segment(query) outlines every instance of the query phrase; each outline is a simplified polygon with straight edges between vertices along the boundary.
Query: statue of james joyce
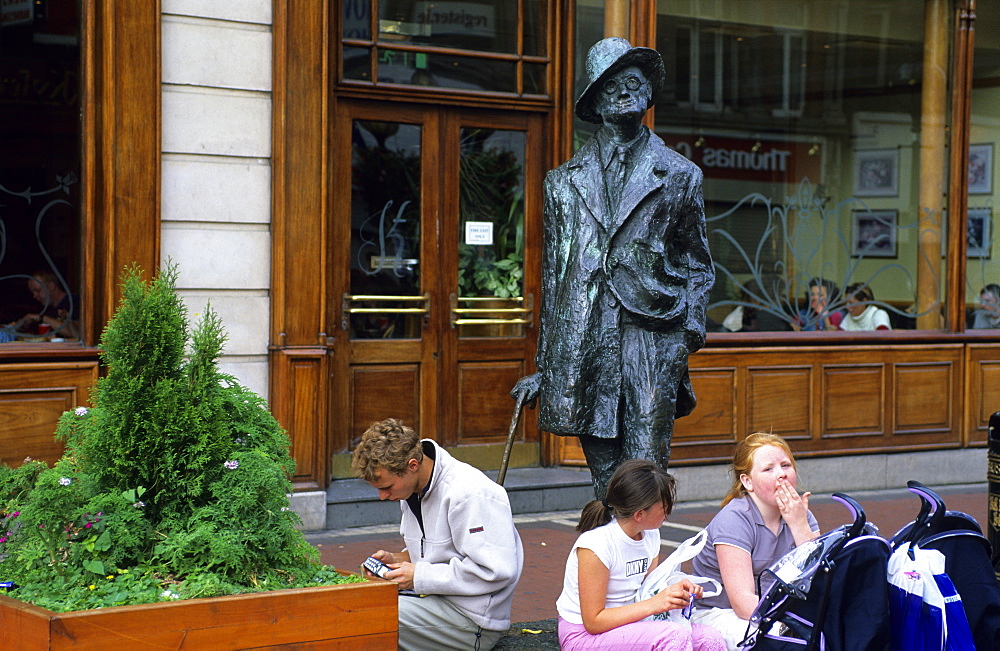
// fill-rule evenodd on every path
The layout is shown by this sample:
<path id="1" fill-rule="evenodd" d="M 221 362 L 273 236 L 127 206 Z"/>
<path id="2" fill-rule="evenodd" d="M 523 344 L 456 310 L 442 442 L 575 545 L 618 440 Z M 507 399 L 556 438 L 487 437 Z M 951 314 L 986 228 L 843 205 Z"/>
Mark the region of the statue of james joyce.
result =
<path id="1" fill-rule="evenodd" d="M 537 398 L 539 428 L 560 435 L 579 436 L 593 479 L 596 497 L 603 498 L 612 472 L 622 460 L 644 457 L 667 469 L 674 418 L 690 414 L 696 403 L 688 372 L 688 356 L 704 345 L 706 306 L 715 275 L 707 244 L 701 169 L 670 148 L 640 121 L 663 87 L 664 65 L 659 53 L 616 37 L 601 40 L 590 49 L 586 63 L 589 84 L 576 102 L 576 115 L 583 120 L 602 125 L 569 161 L 546 174 L 545 187 L 541 317 L 536 372 L 519 380 L 510 395 L 530 403 Z"/>

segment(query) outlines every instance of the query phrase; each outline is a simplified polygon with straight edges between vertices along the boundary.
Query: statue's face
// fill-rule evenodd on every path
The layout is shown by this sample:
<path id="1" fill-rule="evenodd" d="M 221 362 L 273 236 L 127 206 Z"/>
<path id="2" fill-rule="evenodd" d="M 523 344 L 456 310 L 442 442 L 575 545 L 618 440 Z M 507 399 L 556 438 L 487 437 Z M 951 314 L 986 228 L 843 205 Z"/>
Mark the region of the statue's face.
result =
<path id="1" fill-rule="evenodd" d="M 638 66 L 632 66 L 621 70 L 606 80 L 604 84 L 595 97 L 596 112 L 601 115 L 605 123 L 620 123 L 640 120 L 649 105 L 651 94 L 651 87 L 647 78 Z"/>

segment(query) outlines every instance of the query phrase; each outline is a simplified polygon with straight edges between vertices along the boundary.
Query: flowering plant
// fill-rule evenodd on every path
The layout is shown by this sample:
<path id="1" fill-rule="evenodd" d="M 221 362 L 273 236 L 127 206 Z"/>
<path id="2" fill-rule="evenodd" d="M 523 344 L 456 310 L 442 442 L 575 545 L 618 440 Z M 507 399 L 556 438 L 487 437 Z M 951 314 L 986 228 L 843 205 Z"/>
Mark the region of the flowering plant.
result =
<path id="1" fill-rule="evenodd" d="M 0 467 L 0 592 L 59 612 L 75 610 L 339 582 L 339 573 L 318 563 L 318 553 L 295 528 L 299 517 L 287 507 L 292 465 L 285 433 L 260 398 L 216 367 L 225 339 L 219 319 L 210 308 L 190 333 L 185 309 L 174 288 L 177 270 L 169 266 L 157 279 L 144 283 L 137 268 L 125 273 L 123 302 L 102 336 L 102 358 L 109 370 L 96 386 L 92 408 L 79 407 L 63 414 L 55 434 L 66 442 L 66 454 L 51 467 L 30 459 L 17 468 Z"/>

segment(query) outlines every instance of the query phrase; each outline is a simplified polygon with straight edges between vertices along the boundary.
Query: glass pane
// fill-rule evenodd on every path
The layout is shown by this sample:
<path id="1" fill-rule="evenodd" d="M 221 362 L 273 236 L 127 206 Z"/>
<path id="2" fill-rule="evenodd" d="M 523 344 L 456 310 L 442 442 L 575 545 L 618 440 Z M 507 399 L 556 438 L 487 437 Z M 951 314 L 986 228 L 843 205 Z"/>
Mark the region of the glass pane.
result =
<path id="1" fill-rule="evenodd" d="M 759 3 L 692 3 L 687 0 L 658 0 L 657 45 L 669 74 L 655 110 L 655 128 L 666 143 L 702 167 L 710 246 L 718 274 L 709 311 L 710 331 L 817 329 L 842 321 L 841 329 L 870 329 L 876 311 L 887 316 L 892 328 L 942 328 L 943 277 L 939 250 L 926 242 L 940 234 L 946 184 L 948 91 L 922 99 L 925 53 L 932 57 L 935 69 L 949 69 L 948 42 L 925 45 L 923 2 L 875 3 L 859 0 L 832 3 L 804 3 L 794 0 Z M 812 300 L 810 286 L 826 294 L 825 302 Z M 866 288 L 872 290 L 872 299 L 854 300 Z M 923 106 L 932 107 L 935 114 L 923 121 Z M 992 96 L 982 106 L 995 106 Z"/>
<path id="2" fill-rule="evenodd" d="M 517 3 L 507 0 L 430 2 L 426 0 L 382 0 L 379 4 L 379 40 L 384 43 L 388 41 L 481 51 L 517 54 L 517 32 L 518 26 Z"/>
<path id="3" fill-rule="evenodd" d="M 525 63 L 523 66 L 523 93 L 542 95 L 546 94 L 546 65 L 542 64 Z"/>
<path id="4" fill-rule="evenodd" d="M 343 37 L 348 39 L 371 40 L 371 29 L 370 0 L 343 0 Z"/>
<path id="5" fill-rule="evenodd" d="M 351 218 L 352 222 L 351 295 L 367 297 L 352 301 L 350 326 L 352 338 L 420 338 L 423 315 L 412 311 L 424 308 L 423 301 L 391 298 L 420 296 L 420 178 L 421 130 L 420 126 L 388 122 L 355 120 L 353 124 Z"/>
<path id="6" fill-rule="evenodd" d="M 18 3 L 10 12 L 5 6 L 0 51 L 0 211 L 0 322 L 0 342 L 76 340 L 80 335 L 81 228 L 80 223 L 80 143 L 79 34 L 80 19 L 77 0 L 51 0 L 45 3 Z"/>
<path id="7" fill-rule="evenodd" d="M 467 90 L 516 93 L 516 62 L 481 59 L 464 56 L 427 53 L 417 53 L 388 49 L 380 51 L 378 63 L 378 83 L 410 84 Z"/>
<path id="8" fill-rule="evenodd" d="M 368 48 L 352 47 L 343 47 L 343 78 L 364 81 L 371 81 L 371 62 L 370 64 L 371 50 Z"/>
<path id="9" fill-rule="evenodd" d="M 968 181 L 967 254 L 966 285 L 966 327 L 972 329 L 1000 329 L 1000 251 L 993 248 L 992 241 L 998 232 L 995 198 L 998 189 L 996 180 L 997 168 L 994 157 L 1000 134 L 1000 122 L 997 118 L 998 95 L 997 72 L 1000 67 L 1000 17 L 989 11 L 981 15 L 977 13 L 973 81 Z"/>
<path id="10" fill-rule="evenodd" d="M 459 309 L 478 309 L 482 312 L 459 313 L 459 318 L 468 319 L 514 320 L 523 318 L 522 308 L 524 247 L 524 168 L 526 136 L 524 132 L 476 128 L 463 128 L 460 133 L 460 214 L 458 292 L 459 297 L 483 297 L 486 301 L 460 301 Z M 460 325 L 460 336 L 518 336 L 523 334 L 523 324 Z"/>
<path id="11" fill-rule="evenodd" d="M 527 56 L 547 56 L 548 16 L 548 3 L 543 0 L 524 0 L 524 39 L 523 54 Z"/>

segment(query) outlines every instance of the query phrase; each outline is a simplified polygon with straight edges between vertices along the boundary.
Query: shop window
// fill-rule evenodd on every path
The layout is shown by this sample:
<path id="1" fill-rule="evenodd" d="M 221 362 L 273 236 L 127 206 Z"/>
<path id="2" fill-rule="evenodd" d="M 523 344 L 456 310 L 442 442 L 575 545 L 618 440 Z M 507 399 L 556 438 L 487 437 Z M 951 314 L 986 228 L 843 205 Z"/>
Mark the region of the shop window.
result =
<path id="1" fill-rule="evenodd" d="M 0 159 L 0 288 L 0 342 L 76 340 L 80 338 L 81 236 L 80 213 L 80 27 L 79 4 L 74 0 L 49 0 L 45 2 L 5 2 L 0 25 L 0 141 L 4 142 Z"/>
<path id="2" fill-rule="evenodd" d="M 825 280 L 829 310 L 846 313 L 853 300 L 845 288 L 861 284 L 875 295 L 866 301 L 890 315 L 893 328 L 943 328 L 944 282 L 940 255 L 920 243 L 945 232 L 944 201 L 939 189 L 947 187 L 946 138 L 948 90 L 933 98 L 922 97 L 924 60 L 928 54 L 942 70 L 950 67 L 948 43 L 924 42 L 924 3 L 916 0 L 893 3 L 890 31 L 885 8 L 862 0 L 804 5 L 796 0 L 773 2 L 765 13 L 754 3 L 726 3 L 725 12 L 701 10 L 697 4 L 679 0 L 658 1 L 656 49 L 664 56 L 668 79 L 655 111 L 655 129 L 665 142 L 703 168 L 710 245 L 718 274 L 709 313 L 720 332 L 725 319 L 737 306 L 769 315 L 768 330 L 815 327 L 822 320 L 810 312 L 809 286 L 817 278 Z M 931 166 L 921 152 L 928 142 L 940 149 Z M 987 145 L 996 139 L 985 131 L 975 142 Z M 922 120 L 927 107 L 933 107 L 933 120 Z M 993 223 L 980 211 L 979 223 Z M 976 205 L 985 209 L 991 194 Z M 996 106 L 991 97 L 981 106 Z"/>
<path id="3" fill-rule="evenodd" d="M 474 93 L 505 93 L 525 97 L 549 95 L 547 38 L 550 4 L 541 0 L 468 2 L 430 2 L 423 0 L 346 0 L 342 5 L 341 25 L 342 65 L 340 80 L 346 86 L 362 84 L 366 87 L 387 88 L 395 86 L 419 87 L 431 92 L 436 89 Z"/>
<path id="4" fill-rule="evenodd" d="M 1000 226 L 997 222 L 998 167 L 996 159 L 1000 142 L 1000 122 L 996 113 L 1000 98 L 1000 17 L 988 12 L 982 12 L 977 15 L 972 94 L 970 112 L 970 137 L 966 231 L 966 327 L 973 330 L 1000 328 L 1000 263 L 1000 250 L 995 243 Z"/>

